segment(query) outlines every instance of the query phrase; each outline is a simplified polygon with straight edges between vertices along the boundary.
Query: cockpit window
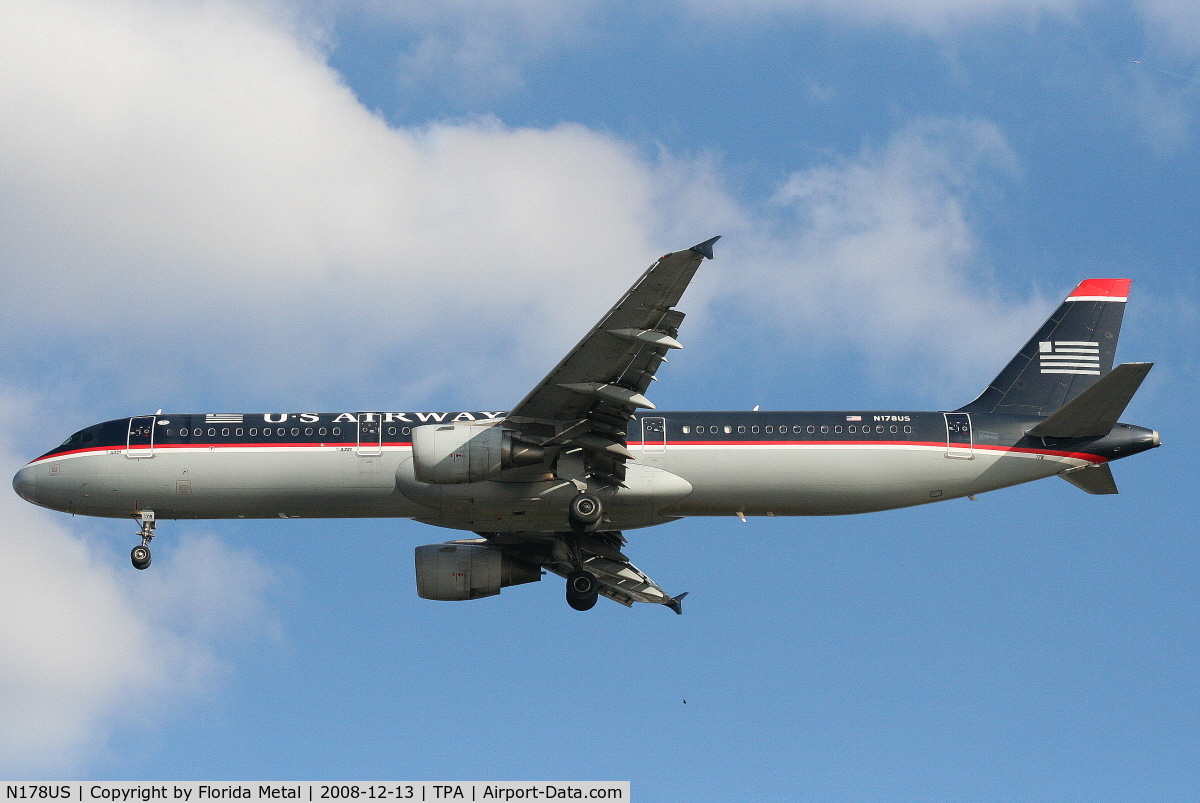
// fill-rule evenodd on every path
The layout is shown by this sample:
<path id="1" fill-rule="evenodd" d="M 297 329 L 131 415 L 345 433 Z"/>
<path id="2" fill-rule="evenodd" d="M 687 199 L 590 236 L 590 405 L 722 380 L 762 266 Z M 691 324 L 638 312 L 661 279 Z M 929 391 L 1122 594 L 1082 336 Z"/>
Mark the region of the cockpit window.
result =
<path id="1" fill-rule="evenodd" d="M 61 447 L 75 446 L 85 444 L 94 440 L 94 433 L 87 431 L 82 431 L 74 434 L 67 438 L 61 445 Z"/>

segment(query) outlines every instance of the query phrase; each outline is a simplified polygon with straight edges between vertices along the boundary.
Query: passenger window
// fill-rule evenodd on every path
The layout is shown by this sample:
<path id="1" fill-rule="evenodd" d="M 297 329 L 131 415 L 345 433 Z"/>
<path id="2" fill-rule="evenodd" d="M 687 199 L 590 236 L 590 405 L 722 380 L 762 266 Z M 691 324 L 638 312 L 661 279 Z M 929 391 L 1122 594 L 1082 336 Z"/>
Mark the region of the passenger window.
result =
<path id="1" fill-rule="evenodd" d="M 695 430 L 697 434 L 703 434 L 705 431 L 705 427 L 701 425 L 697 425 L 699 426 L 696 426 Z"/>
<path id="2" fill-rule="evenodd" d="M 221 432 L 222 436 L 226 437 L 230 436 L 229 435 L 230 430 L 227 428 L 223 428 Z"/>
<path id="3" fill-rule="evenodd" d="M 841 425 L 836 425 L 834 428 L 834 432 L 837 434 L 841 434 L 843 430 L 843 429 Z"/>
<path id="4" fill-rule="evenodd" d="M 815 428 L 812 424 L 807 427 L 807 431 L 810 435 L 811 434 L 815 433 Z"/>
<path id="5" fill-rule="evenodd" d="M 682 426 L 682 433 L 685 434 L 690 434 L 691 430 L 691 427 L 687 425 L 683 425 L 685 426 Z"/>
<path id="6" fill-rule="evenodd" d="M 731 434 L 732 432 L 732 427 L 728 425 L 725 425 L 723 429 L 725 434 Z"/>
<path id="7" fill-rule="evenodd" d="M 829 429 L 827 425 L 822 425 L 820 428 L 820 432 L 823 434 L 827 434 L 829 431 Z"/>
<path id="8" fill-rule="evenodd" d="M 258 432 L 257 428 L 250 428 L 249 433 L 250 437 L 256 437 L 258 433 Z"/>
<path id="9" fill-rule="evenodd" d="M 896 433 L 899 431 L 898 430 L 897 426 L 893 425 L 889 427 L 890 434 L 891 433 Z"/>
<path id="10" fill-rule="evenodd" d="M 340 427 L 334 427 L 332 433 L 333 431 L 333 435 L 340 435 L 341 433 Z"/>
<path id="11" fill-rule="evenodd" d="M 216 435 L 216 431 L 215 428 L 209 428 L 207 433 L 210 437 Z"/>
<path id="12" fill-rule="evenodd" d="M 767 425 L 764 429 L 765 433 L 773 433 L 773 428 L 771 425 Z"/>
<path id="13" fill-rule="evenodd" d="M 240 427 L 236 429 L 235 435 L 239 437 L 243 436 L 244 429 Z"/>
<path id="14" fill-rule="evenodd" d="M 278 428 L 277 428 L 276 432 L 277 436 L 281 436 L 285 435 L 286 431 L 286 429 L 282 427 Z"/>
<path id="15" fill-rule="evenodd" d="M 181 428 L 180 431 L 180 437 L 187 437 L 189 434 L 189 430 L 185 428 Z"/>
<path id="16" fill-rule="evenodd" d="M 856 432 L 856 427 L 853 425 L 848 425 L 847 428 L 848 433 L 853 434 L 857 433 Z"/>
<path id="17" fill-rule="evenodd" d="M 912 432 L 912 430 L 911 426 L 904 426 L 903 431 L 907 434 Z"/>
<path id="18" fill-rule="evenodd" d="M 390 436 L 394 436 L 396 433 L 396 427 L 392 426 L 394 427 L 389 427 L 387 433 Z"/>
<path id="19" fill-rule="evenodd" d="M 310 436 L 313 434 L 313 430 L 311 427 L 307 427 L 304 431 L 305 436 Z"/>
<path id="20" fill-rule="evenodd" d="M 406 436 L 410 434 L 410 428 L 406 427 L 405 426 L 402 430 L 402 434 Z"/>
<path id="21" fill-rule="evenodd" d="M 291 435 L 294 437 L 299 435 L 299 428 L 291 428 Z"/>
<path id="22" fill-rule="evenodd" d="M 751 427 L 751 432 L 756 435 L 759 431 L 759 426 L 755 425 Z"/>
<path id="23" fill-rule="evenodd" d="M 327 434 L 327 430 L 325 427 L 321 427 L 320 429 L 319 427 L 318 433 L 320 436 L 324 436 Z"/>
<path id="24" fill-rule="evenodd" d="M 737 427 L 737 430 L 739 434 L 744 434 L 746 431 L 746 427 L 741 425 Z"/>

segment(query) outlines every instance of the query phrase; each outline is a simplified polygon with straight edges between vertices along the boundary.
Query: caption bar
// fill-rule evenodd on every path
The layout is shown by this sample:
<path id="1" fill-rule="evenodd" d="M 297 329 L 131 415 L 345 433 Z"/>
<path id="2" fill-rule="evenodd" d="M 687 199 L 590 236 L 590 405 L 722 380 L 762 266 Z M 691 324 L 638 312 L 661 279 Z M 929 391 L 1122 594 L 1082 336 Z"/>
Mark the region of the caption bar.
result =
<path id="1" fill-rule="evenodd" d="M 145 783 L 124 782 L 36 784 L 6 784 L 4 800 L 55 801 L 87 803 L 150 803 L 160 801 L 175 803 L 209 803 L 213 801 L 339 801 L 521 801 L 588 800 L 629 801 L 630 782 L 396 782 L 331 783 L 315 782 L 191 782 Z"/>

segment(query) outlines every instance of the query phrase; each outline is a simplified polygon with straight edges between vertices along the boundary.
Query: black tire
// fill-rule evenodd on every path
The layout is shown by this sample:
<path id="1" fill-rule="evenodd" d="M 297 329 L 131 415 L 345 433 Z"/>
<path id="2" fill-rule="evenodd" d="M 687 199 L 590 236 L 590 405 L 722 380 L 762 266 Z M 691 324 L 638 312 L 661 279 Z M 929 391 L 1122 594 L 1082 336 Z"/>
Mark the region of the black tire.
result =
<path id="1" fill-rule="evenodd" d="M 133 548 L 130 554 L 132 565 L 139 570 L 145 570 L 151 565 L 152 557 L 149 548 L 143 545 L 138 545 Z"/>
<path id="2" fill-rule="evenodd" d="M 572 529 L 578 532 L 589 532 L 594 530 L 598 527 L 603 515 L 603 507 L 600 499 L 594 494 L 586 492 L 578 493 L 571 501 L 568 510 L 568 520 Z"/>
<path id="3" fill-rule="evenodd" d="M 575 610 L 584 611 L 591 609 L 597 602 L 599 590 L 599 584 L 594 575 L 585 571 L 577 571 L 567 575 L 566 598 L 569 605 Z"/>

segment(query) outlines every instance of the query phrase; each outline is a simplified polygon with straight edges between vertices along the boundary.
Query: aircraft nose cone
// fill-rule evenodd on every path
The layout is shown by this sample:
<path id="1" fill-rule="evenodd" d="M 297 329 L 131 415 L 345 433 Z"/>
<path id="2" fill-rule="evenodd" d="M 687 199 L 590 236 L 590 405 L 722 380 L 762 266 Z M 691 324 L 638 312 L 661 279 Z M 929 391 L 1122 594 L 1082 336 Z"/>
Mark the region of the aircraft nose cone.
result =
<path id="1" fill-rule="evenodd" d="M 36 504 L 36 482 L 35 469 L 31 466 L 27 466 L 16 473 L 13 479 L 13 487 L 16 493 L 27 501 L 32 502 Z"/>
<path id="2" fill-rule="evenodd" d="M 1161 441 L 1159 432 L 1155 430 L 1152 430 L 1151 441 L 1153 447 L 1157 447 L 1161 446 Z"/>

